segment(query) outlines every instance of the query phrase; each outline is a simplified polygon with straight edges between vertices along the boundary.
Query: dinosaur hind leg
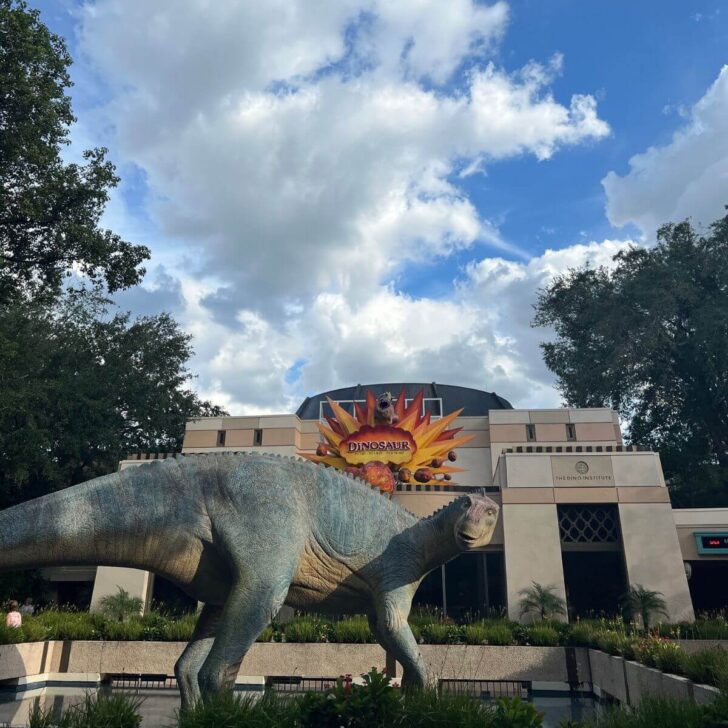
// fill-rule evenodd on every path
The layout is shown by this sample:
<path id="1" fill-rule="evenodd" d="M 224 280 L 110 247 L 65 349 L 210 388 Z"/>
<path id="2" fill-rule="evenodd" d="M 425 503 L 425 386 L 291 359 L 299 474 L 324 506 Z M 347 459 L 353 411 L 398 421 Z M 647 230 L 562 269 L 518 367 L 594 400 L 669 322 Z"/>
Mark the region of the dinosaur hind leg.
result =
<path id="1" fill-rule="evenodd" d="M 202 609 L 191 638 L 177 662 L 175 666 L 175 672 L 181 696 L 181 706 L 183 710 L 191 708 L 200 698 L 200 692 L 198 674 L 213 644 L 215 633 L 222 611 L 222 606 L 214 606 L 205 604 Z"/>
<path id="2" fill-rule="evenodd" d="M 270 622 L 283 604 L 290 586 L 293 571 L 287 578 L 273 579 L 268 575 L 252 579 L 239 580 L 231 590 L 223 610 L 212 646 L 199 673 L 199 686 L 203 699 L 223 689 L 231 689 L 243 658 L 257 637 Z"/>
<path id="3" fill-rule="evenodd" d="M 376 617 L 370 617 L 370 623 L 373 632 L 382 646 L 393 654 L 403 667 L 402 688 L 407 689 L 424 687 L 428 681 L 425 664 L 416 641 L 407 620 L 410 611 L 412 596 L 408 590 L 396 590 L 383 597 L 376 606 Z"/>

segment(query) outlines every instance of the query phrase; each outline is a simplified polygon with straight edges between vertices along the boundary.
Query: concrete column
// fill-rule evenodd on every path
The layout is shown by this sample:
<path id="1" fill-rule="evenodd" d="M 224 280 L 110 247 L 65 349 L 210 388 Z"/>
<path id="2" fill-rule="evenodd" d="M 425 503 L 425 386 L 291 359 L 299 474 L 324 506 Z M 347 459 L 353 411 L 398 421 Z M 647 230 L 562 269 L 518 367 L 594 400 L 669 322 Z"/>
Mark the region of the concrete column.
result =
<path id="1" fill-rule="evenodd" d="M 143 612 L 147 610 L 150 604 L 154 581 L 153 576 L 150 572 L 127 568 L 102 566 L 97 569 L 90 607 L 90 611 L 95 612 L 100 611 L 100 602 L 105 596 L 117 594 L 119 586 L 128 592 L 131 597 L 137 597 L 142 600 Z"/>
<path id="2" fill-rule="evenodd" d="M 511 620 L 521 621 L 520 609 L 521 590 L 531 588 L 533 582 L 546 586 L 554 586 L 556 595 L 565 600 L 566 596 L 556 504 L 504 504 L 501 513 L 504 531 L 506 584 L 508 615 Z M 566 616 L 560 618 L 565 621 Z"/>
<path id="3" fill-rule="evenodd" d="M 626 567 L 629 585 L 640 584 L 647 589 L 661 592 L 667 606 L 668 620 L 673 622 L 694 620 L 694 614 L 673 514 L 670 503 L 619 503 L 619 511 Z"/>

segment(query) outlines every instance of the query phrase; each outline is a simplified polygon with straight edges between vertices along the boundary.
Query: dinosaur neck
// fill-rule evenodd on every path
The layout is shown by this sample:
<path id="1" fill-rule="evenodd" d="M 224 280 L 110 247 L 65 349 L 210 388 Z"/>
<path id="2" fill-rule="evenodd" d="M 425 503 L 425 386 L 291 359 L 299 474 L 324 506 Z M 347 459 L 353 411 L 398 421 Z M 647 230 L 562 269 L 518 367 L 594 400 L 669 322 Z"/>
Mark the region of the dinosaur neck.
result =
<path id="1" fill-rule="evenodd" d="M 455 539 L 451 510 L 446 508 L 428 518 L 424 519 L 417 524 L 418 548 L 423 577 L 431 571 L 457 556 L 461 551 Z"/>

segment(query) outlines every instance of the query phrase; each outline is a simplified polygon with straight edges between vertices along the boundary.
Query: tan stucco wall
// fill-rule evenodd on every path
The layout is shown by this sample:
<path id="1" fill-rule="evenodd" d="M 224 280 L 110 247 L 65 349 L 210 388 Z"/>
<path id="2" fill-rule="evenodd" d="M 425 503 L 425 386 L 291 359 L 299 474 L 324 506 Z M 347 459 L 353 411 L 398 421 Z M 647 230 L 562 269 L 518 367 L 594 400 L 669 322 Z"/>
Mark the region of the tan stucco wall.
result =
<path id="1" fill-rule="evenodd" d="M 616 486 L 628 487 L 665 486 L 659 454 L 650 452 L 638 453 L 621 453 L 612 456 L 612 464 L 615 481 Z"/>
<path id="2" fill-rule="evenodd" d="M 667 605 L 668 620 L 675 622 L 695 619 L 678 539 L 670 504 L 648 503 L 627 504 L 622 503 L 618 505 L 628 579 L 629 584 L 640 584 L 648 589 L 661 591 Z"/>
<path id="3" fill-rule="evenodd" d="M 666 492 L 659 455 L 652 452 L 593 453 L 506 453 L 500 455 L 497 467 L 500 487 L 517 488 L 552 487 L 563 488 L 572 487 L 577 488 L 600 487 L 637 489 L 641 488 L 650 489 L 661 488 Z M 569 480 L 563 478 L 577 477 L 576 466 L 578 462 L 586 462 L 589 468 L 587 481 Z M 592 479 L 595 475 L 600 479 Z"/>
<path id="4" fill-rule="evenodd" d="M 262 430 L 262 447 L 279 446 L 296 446 L 296 428 L 275 427 Z"/>
<path id="5" fill-rule="evenodd" d="M 117 594 L 119 587 L 128 592 L 130 596 L 140 598 L 145 609 L 149 607 L 153 585 L 153 576 L 150 572 L 120 567 L 100 566 L 97 570 L 91 601 L 90 612 L 99 611 L 101 600 L 106 596 Z"/>
<path id="6" fill-rule="evenodd" d="M 184 437 L 183 444 L 183 450 L 187 448 L 214 448 L 217 444 L 217 430 L 187 430 Z"/>
<path id="7" fill-rule="evenodd" d="M 707 555 L 698 553 L 694 533 L 698 531 L 711 531 L 721 533 L 728 533 L 728 508 L 702 508 L 700 509 L 674 509 L 672 513 L 676 526 L 682 554 L 684 560 L 728 561 L 728 555 L 724 554 Z"/>
<path id="8" fill-rule="evenodd" d="M 506 546 L 505 553 L 506 586 L 508 617 L 514 620 L 520 620 L 520 591 L 531 587 L 533 582 L 557 588 L 555 592 L 562 600 L 566 598 L 556 506 L 552 504 L 503 504 L 501 511 Z"/>
<path id="9" fill-rule="evenodd" d="M 490 448 L 474 448 L 462 448 L 457 451 L 458 458 L 454 465 L 464 468 L 466 472 L 456 473 L 453 476 L 453 481 L 463 485 L 474 486 L 488 486 L 492 485 L 492 477 L 490 467 Z"/>
<path id="10" fill-rule="evenodd" d="M 225 443 L 226 447 L 252 447 L 254 442 L 254 429 L 227 429 L 225 432 Z M 187 437 L 184 441 L 187 442 Z"/>

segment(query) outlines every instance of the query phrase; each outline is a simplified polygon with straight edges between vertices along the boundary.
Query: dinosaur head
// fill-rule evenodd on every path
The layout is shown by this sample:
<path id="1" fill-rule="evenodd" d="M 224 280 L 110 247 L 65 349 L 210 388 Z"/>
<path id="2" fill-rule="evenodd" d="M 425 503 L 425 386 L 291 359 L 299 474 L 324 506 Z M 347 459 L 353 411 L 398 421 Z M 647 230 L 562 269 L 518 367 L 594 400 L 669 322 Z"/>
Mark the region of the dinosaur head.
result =
<path id="1" fill-rule="evenodd" d="M 454 534 L 458 547 L 463 551 L 468 551 L 486 546 L 491 541 L 499 515 L 499 506 L 491 499 L 483 495 L 464 495 L 456 500 L 452 504 L 455 510 L 454 529 Z"/>

